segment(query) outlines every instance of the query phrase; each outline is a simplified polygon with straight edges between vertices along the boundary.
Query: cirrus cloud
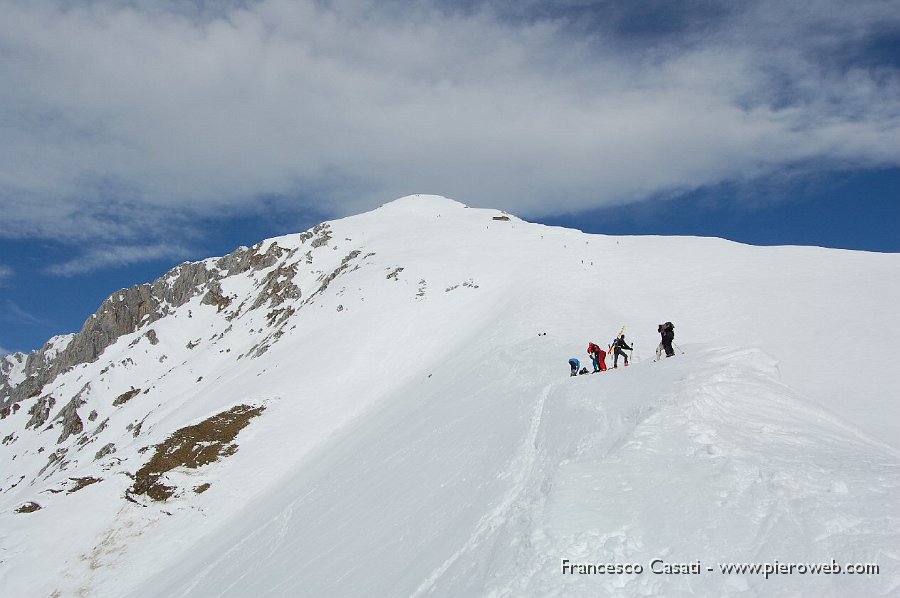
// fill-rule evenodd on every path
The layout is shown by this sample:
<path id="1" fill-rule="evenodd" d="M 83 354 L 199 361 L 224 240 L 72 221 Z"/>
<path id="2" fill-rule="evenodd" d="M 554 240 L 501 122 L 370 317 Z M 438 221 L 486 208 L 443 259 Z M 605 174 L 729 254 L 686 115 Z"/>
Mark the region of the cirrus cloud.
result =
<path id="1" fill-rule="evenodd" d="M 191 255 L 191 251 L 177 244 L 161 243 L 153 245 L 144 246 L 114 245 L 92 247 L 73 258 L 64 262 L 48 266 L 45 270 L 49 275 L 68 277 L 110 267 L 124 266 L 152 260 L 184 258 Z"/>

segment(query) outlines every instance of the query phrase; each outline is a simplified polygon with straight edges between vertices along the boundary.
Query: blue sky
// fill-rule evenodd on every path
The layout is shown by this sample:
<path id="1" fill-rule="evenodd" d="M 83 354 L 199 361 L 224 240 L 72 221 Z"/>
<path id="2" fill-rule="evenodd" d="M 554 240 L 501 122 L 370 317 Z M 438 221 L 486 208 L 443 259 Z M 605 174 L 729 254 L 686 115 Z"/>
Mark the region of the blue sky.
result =
<path id="1" fill-rule="evenodd" d="M 322 220 L 357 213 L 410 193 L 436 193 L 473 205 L 505 209 L 526 219 L 613 234 L 677 234 L 717 236 L 753 244 L 801 244 L 875 251 L 899 252 L 900 178 L 900 4 L 878 0 L 750 1 L 564 1 L 258 0 L 184 1 L 94 0 L 6 0 L 0 32 L 0 350 L 33 350 L 54 334 L 76 331 L 104 298 L 119 288 L 151 280 L 181 261 L 222 254 L 270 236 L 303 230 Z"/>

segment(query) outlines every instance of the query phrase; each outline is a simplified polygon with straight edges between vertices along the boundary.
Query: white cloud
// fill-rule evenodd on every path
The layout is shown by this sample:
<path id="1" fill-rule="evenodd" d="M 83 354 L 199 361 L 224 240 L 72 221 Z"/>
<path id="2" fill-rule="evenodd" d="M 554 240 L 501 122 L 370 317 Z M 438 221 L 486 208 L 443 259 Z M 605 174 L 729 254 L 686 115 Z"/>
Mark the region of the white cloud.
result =
<path id="1" fill-rule="evenodd" d="M 3 305 L 2 311 L 0 311 L 0 318 L 9 321 L 34 325 L 46 326 L 50 323 L 44 319 L 34 315 L 27 311 L 21 308 L 18 304 L 11 300 L 7 299 Z"/>
<path id="2" fill-rule="evenodd" d="M 143 229 L 160 233 L 179 215 L 253 209 L 260 196 L 314 196 L 334 213 L 353 212 L 411 192 L 432 192 L 530 215 L 622 203 L 676 191 L 764 176 L 798 163 L 862 167 L 900 165 L 900 77 L 896 70 L 858 62 L 831 66 L 845 48 L 862 47 L 877 28 L 900 28 L 900 16 L 887 2 L 860 2 L 850 11 L 834 0 L 808 3 L 758 2 L 711 22 L 709 27 L 644 38 L 645 48 L 620 30 L 581 31 L 561 16 L 523 18 L 534 2 L 511 19 L 496 5 L 450 13 L 415 3 L 323 2 L 276 0 L 221 5 L 217 14 L 134 2 L 14 0 L 5 4 L 0 30 L 0 116 L 0 209 L 5 214 L 5 234 L 124 239 Z M 625 26 L 616 3 L 606 3 L 602 20 Z M 75 273 L 81 267 L 74 262 L 53 267 L 56 273 Z"/>
<path id="3" fill-rule="evenodd" d="M 60 276 L 72 276 L 108 267 L 123 266 L 155 259 L 178 259 L 191 255 L 190 251 L 178 245 L 159 244 L 146 246 L 112 246 L 94 247 L 66 262 L 49 266 L 45 270 L 48 274 Z"/>
<path id="4" fill-rule="evenodd" d="M 10 266 L 0 265 L 0 286 L 2 286 L 6 280 L 10 278 L 14 275 L 14 271 Z"/>

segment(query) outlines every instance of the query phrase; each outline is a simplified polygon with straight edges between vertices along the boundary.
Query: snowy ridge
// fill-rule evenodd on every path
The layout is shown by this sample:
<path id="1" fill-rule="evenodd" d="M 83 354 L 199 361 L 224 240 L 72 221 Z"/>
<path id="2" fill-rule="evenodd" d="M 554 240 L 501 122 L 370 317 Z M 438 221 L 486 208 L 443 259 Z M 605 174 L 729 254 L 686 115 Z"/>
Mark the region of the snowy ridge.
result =
<path id="1" fill-rule="evenodd" d="M 889 361 L 900 331 L 881 322 L 897 311 L 899 256 L 803 248 L 753 248 L 714 239 L 601 236 L 531 224 L 499 211 L 468 208 L 446 198 L 412 195 L 375 210 L 176 269 L 158 282 L 117 293 L 85 324 L 112 336 L 95 358 L 83 335 L 50 343 L 38 357 L 52 362 L 43 374 L 20 356 L 6 356 L 1 377 L 10 398 L 0 420 L 0 584 L 12 595 L 370 596 L 769 595 L 888 595 L 898 587 L 898 541 L 898 374 Z M 878 562 L 882 573 L 868 576 L 641 575 L 577 576 L 560 574 L 560 562 L 647 562 L 657 556 L 675 562 L 813 561 Z M 633 365 L 603 374 L 568 378 L 567 358 L 582 358 L 589 339 L 606 345 L 623 324 L 635 348 Z M 656 323 L 672 319 L 683 354 L 652 364 Z M 833 349 L 823 338 L 865 340 L 866 359 L 836 369 Z M 37 554 L 54 555 L 36 568 Z M 75 354 L 88 357 L 61 368 Z"/>
<path id="2" fill-rule="evenodd" d="M 856 593 L 860 587 L 855 579 L 790 576 L 776 580 L 736 576 L 724 578 L 705 570 L 724 562 L 788 561 L 801 555 L 810 562 L 827 562 L 839 554 L 881 562 L 888 571 L 896 571 L 895 533 L 885 534 L 885 513 L 894 526 L 898 517 L 891 498 L 899 490 L 897 451 L 874 438 L 860 438 L 857 430 L 836 424 L 832 416 L 799 397 L 779 381 L 771 358 L 757 351 L 719 349 L 647 368 L 642 363 L 627 372 L 633 380 L 607 380 L 623 398 L 600 405 L 584 399 L 584 393 L 563 387 L 550 399 L 541 440 L 544 463 L 530 486 L 518 523 L 497 537 L 504 550 L 487 544 L 482 555 L 471 555 L 475 564 L 501 554 L 498 577 L 506 581 L 484 593 L 495 596 L 538 595 L 707 595 L 723 593 L 788 596 L 823 592 Z M 577 563 L 640 563 L 649 570 L 651 558 L 674 563 L 701 561 L 705 576 L 560 576 L 560 561 L 563 557 Z M 874 594 L 888 595 L 898 581 L 896 574 L 866 588 Z M 657 386 L 661 376 L 669 379 L 676 391 L 662 397 L 645 391 Z M 467 584 L 463 566 L 455 592 L 481 591 Z M 654 379 L 636 393 L 634 388 L 650 375 Z M 872 502 L 859 503 L 859 494 L 869 496 Z M 872 521 L 871 509 L 877 508 L 881 516 Z M 852 548 L 844 532 L 852 529 Z"/>

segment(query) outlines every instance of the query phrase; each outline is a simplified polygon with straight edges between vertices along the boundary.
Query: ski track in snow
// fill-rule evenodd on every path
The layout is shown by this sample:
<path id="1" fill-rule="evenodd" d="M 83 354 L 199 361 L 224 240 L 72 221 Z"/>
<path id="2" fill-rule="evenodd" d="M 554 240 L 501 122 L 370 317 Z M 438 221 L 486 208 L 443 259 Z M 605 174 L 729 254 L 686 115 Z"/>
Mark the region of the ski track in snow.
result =
<path id="1" fill-rule="evenodd" d="M 452 555 L 428 576 L 412 595 L 413 597 L 420 596 L 430 592 L 435 584 L 450 567 L 465 554 L 473 550 L 484 537 L 494 531 L 508 520 L 510 511 L 526 489 L 526 484 L 535 465 L 538 453 L 537 440 L 545 404 L 554 384 L 545 387 L 534 407 L 527 433 L 519 450 L 507 471 L 502 474 L 502 478 L 512 478 L 512 485 L 496 506 L 479 521 L 468 540 Z"/>
<path id="2" fill-rule="evenodd" d="M 706 475 L 725 475 L 729 481 L 711 497 L 724 513 L 714 516 L 739 520 L 741 525 L 728 524 L 748 539 L 741 548 L 741 559 L 727 559 L 727 545 L 720 546 L 719 560 L 768 561 L 791 556 L 771 553 L 785 529 L 791 530 L 794 553 L 799 539 L 804 553 L 826 559 L 823 542 L 837 559 L 844 544 L 826 542 L 864 522 L 859 516 L 831 515 L 820 505 L 825 497 L 839 498 L 848 493 L 892 497 L 897 491 L 895 450 L 845 425 L 833 426 L 833 416 L 790 395 L 790 390 L 766 372 L 768 359 L 755 351 L 726 349 L 713 356 L 701 374 L 689 374 L 670 399 L 624 414 L 621 421 L 632 420 L 598 445 L 571 445 L 563 451 L 562 469 L 583 466 L 593 480 L 606 462 L 613 472 L 627 473 L 616 463 L 627 458 L 630 464 L 664 449 L 683 453 L 669 462 L 680 471 L 679 460 L 706 463 L 711 470 Z M 588 501 L 584 496 L 602 497 L 588 486 L 580 486 L 577 477 L 564 482 L 582 488 L 582 492 L 562 491 L 571 498 L 564 509 L 545 509 L 548 501 L 559 501 L 552 487 L 560 481 L 531 480 L 530 529 L 516 533 L 533 538 L 509 575 L 497 577 L 509 579 L 486 594 L 493 597 L 529 595 L 556 596 L 611 594 L 631 595 L 718 594 L 791 596 L 803 588 L 781 579 L 753 590 L 756 579 L 702 577 L 692 582 L 652 575 L 563 578 L 559 572 L 559 558 L 569 558 L 574 562 L 632 562 L 656 548 L 658 556 L 672 555 L 672 561 L 690 561 L 710 552 L 702 541 L 691 547 L 693 529 L 674 526 L 674 535 L 665 531 L 672 524 L 642 525 L 642 519 L 656 520 L 651 510 L 667 511 L 664 495 L 653 493 L 634 502 L 647 508 L 631 510 L 628 498 L 615 499 L 605 492 L 601 495 L 612 510 L 599 518 L 617 521 L 612 528 L 582 524 L 582 529 L 565 534 L 553 511 L 579 511 L 578 503 Z M 810 470 L 809 454 L 842 452 L 866 465 L 874 459 L 865 456 L 874 449 L 893 478 L 887 485 L 848 490 L 845 482 L 831 478 L 834 472 Z M 900 560 L 878 525 L 856 530 L 872 544 L 866 552 L 879 554 L 883 570 L 896 571 Z M 780 445 L 772 460 L 745 447 Z M 829 581 L 827 577 L 815 580 L 826 593 L 844 578 Z M 881 593 L 900 581 L 896 574 L 887 573 Z M 756 399 L 747 393 L 747 380 L 753 377 L 759 390 Z M 811 436 L 806 429 L 809 420 L 823 424 Z M 667 480 L 677 490 L 679 483 L 662 472 L 650 474 Z M 896 508 L 886 512 L 895 524 L 900 520 Z M 609 487 L 631 492 L 630 482 Z M 633 511 L 634 518 L 621 513 L 622 508 Z M 651 537 L 655 534 L 667 539 L 670 544 Z M 688 443 L 666 441 L 683 437 Z M 807 536 L 813 530 L 824 530 L 812 537 Z M 615 481 L 632 475 L 610 477 Z"/>

